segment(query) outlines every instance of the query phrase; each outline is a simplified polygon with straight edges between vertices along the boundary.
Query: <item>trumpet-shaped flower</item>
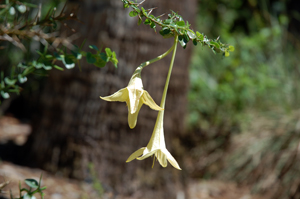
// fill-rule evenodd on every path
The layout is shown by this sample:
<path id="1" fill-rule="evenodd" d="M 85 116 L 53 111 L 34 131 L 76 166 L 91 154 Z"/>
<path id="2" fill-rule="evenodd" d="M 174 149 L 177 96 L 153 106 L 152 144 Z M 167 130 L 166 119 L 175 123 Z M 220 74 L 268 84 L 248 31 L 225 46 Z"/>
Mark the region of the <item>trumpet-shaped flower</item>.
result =
<path id="1" fill-rule="evenodd" d="M 115 93 L 111 95 L 106 97 L 102 97 L 100 96 L 101 99 L 108 101 L 115 101 L 126 102 L 126 103 L 128 107 L 128 123 L 130 128 L 134 128 L 136 125 L 138 114 L 141 107 L 144 104 L 148 105 L 151 108 L 155 110 L 160 111 L 164 109 L 157 105 L 147 91 L 143 89 L 143 86 L 141 78 L 140 73 L 134 73 L 129 82 L 128 86 L 125 88 L 121 89 Z"/>
<path id="2" fill-rule="evenodd" d="M 142 160 L 151 156 L 151 155 L 155 155 L 155 156 L 159 162 L 163 167 L 167 167 L 167 161 L 169 161 L 172 166 L 179 170 L 181 170 L 176 160 L 175 159 L 166 148 L 165 140 L 164 138 L 163 121 L 163 117 L 164 111 L 160 111 L 157 118 L 153 133 L 152 134 L 151 138 L 147 146 L 148 147 L 143 147 L 139 149 L 132 154 L 130 156 L 125 162 L 129 162 L 135 159 Z"/>

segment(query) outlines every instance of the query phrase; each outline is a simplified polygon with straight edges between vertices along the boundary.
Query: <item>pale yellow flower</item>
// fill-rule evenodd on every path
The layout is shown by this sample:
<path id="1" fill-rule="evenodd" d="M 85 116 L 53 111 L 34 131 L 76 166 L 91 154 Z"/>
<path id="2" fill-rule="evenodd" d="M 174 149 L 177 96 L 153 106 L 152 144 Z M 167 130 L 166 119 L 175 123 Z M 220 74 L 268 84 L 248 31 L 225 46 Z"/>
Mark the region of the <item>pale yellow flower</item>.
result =
<path id="1" fill-rule="evenodd" d="M 129 162 L 135 159 L 142 160 L 151 156 L 152 155 L 154 155 L 162 166 L 165 167 L 167 166 L 167 161 L 169 161 L 171 165 L 177 169 L 181 170 L 176 160 L 175 159 L 166 148 L 165 140 L 164 138 L 163 121 L 163 117 L 164 111 L 160 111 L 158 114 L 157 120 L 150 140 L 147 146 L 148 147 L 143 147 L 139 149 L 132 154 L 130 156 L 125 162 Z"/>
<path id="2" fill-rule="evenodd" d="M 128 86 L 107 97 L 102 97 L 100 96 L 101 99 L 108 101 L 115 101 L 126 102 L 126 103 L 128 107 L 128 123 L 130 128 L 134 128 L 136 125 L 138 115 L 139 111 L 143 104 L 147 105 L 151 108 L 155 110 L 160 111 L 164 109 L 162 108 L 156 104 L 150 95 L 147 91 L 143 89 L 143 86 L 141 78 L 140 73 L 134 73 L 129 82 Z"/>

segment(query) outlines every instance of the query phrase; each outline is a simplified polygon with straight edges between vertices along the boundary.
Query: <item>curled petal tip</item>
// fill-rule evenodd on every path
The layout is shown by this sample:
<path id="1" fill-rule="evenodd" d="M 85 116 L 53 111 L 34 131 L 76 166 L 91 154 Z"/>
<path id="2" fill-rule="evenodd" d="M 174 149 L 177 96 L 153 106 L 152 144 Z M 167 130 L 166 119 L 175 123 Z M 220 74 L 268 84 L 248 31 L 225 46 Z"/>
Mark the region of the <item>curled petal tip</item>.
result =
<path id="1" fill-rule="evenodd" d="M 175 168 L 179 170 L 181 170 L 180 166 L 179 165 L 175 159 L 170 153 L 170 152 L 166 150 L 165 153 L 167 159 L 171 165 Z"/>
<path id="2" fill-rule="evenodd" d="M 147 91 L 144 91 L 143 99 L 143 103 L 144 103 L 154 110 L 155 110 L 159 111 L 164 110 L 164 109 L 157 105 L 153 99 Z"/>
<path id="3" fill-rule="evenodd" d="M 131 129 L 135 128 L 137 121 L 137 114 L 130 114 L 129 112 L 128 117 L 128 124 Z"/>
<path id="4" fill-rule="evenodd" d="M 133 160 L 142 155 L 145 148 L 145 147 L 139 149 L 138 150 L 131 154 L 127 160 L 126 159 L 126 163 L 127 163 Z"/>
<path id="5" fill-rule="evenodd" d="M 109 96 L 101 97 L 101 96 L 99 97 L 103 100 L 110 101 L 118 101 L 123 102 L 127 100 L 128 98 L 128 92 L 127 88 L 124 88 L 120 90 Z"/>
<path id="6" fill-rule="evenodd" d="M 129 124 L 130 129 L 131 129 L 135 128 L 136 124 Z"/>

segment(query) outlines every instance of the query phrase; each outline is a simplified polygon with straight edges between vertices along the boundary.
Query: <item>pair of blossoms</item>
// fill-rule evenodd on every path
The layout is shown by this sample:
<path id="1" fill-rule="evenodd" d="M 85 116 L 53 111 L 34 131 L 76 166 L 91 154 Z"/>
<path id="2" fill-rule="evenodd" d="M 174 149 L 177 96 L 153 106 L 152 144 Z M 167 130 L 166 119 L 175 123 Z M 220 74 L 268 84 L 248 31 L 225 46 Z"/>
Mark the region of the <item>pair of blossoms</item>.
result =
<path id="1" fill-rule="evenodd" d="M 139 149 L 129 156 L 126 162 L 129 162 L 135 159 L 142 160 L 151 156 L 154 155 L 154 162 L 156 157 L 159 162 L 163 167 L 167 167 L 167 160 L 173 166 L 177 169 L 182 170 L 175 159 L 166 148 L 164 136 L 163 123 L 164 110 L 165 98 L 166 96 L 164 91 L 161 107 L 157 105 L 147 91 L 143 89 L 143 86 L 140 71 L 136 70 L 131 78 L 127 87 L 122 89 L 111 95 L 106 97 L 99 97 L 102 99 L 108 101 L 115 101 L 126 102 L 128 109 L 128 124 L 131 129 L 136 126 L 137 119 L 139 111 L 143 104 L 147 105 L 151 108 L 155 110 L 159 111 L 153 132 L 150 140 L 147 146 Z"/>

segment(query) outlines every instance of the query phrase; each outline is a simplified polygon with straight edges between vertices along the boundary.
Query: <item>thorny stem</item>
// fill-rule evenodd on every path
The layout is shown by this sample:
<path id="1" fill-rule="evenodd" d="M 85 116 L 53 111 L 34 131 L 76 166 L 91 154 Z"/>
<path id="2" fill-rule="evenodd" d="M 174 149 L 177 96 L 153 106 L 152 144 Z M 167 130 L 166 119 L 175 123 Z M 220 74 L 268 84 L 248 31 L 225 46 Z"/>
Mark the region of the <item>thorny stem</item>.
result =
<path id="1" fill-rule="evenodd" d="M 179 41 L 184 41 L 180 43 L 184 49 L 189 41 L 193 41 L 194 45 L 197 45 L 197 43 L 208 46 L 214 53 L 219 52 L 223 52 L 225 56 L 229 56 L 229 51 L 234 51 L 234 47 L 227 44 L 223 44 L 218 38 L 213 40 L 208 38 L 203 34 L 197 31 L 195 32 L 189 28 L 190 25 L 187 20 L 185 23 L 184 21 L 181 16 L 172 11 L 172 15 L 168 15 L 168 20 L 160 20 L 161 15 L 157 17 L 150 14 L 154 8 L 148 9 L 145 10 L 143 7 L 139 8 L 139 7 L 145 0 L 139 3 L 136 3 L 131 0 L 121 0 L 126 8 L 130 6 L 133 10 L 135 14 L 139 17 L 139 23 L 143 22 L 143 18 L 147 18 L 144 23 L 150 25 L 156 32 L 156 28 L 152 24 L 155 24 L 161 27 L 162 31 L 163 30 L 169 31 L 168 36 L 174 36 L 179 35 Z M 178 26 L 178 21 L 183 21 L 183 26 Z M 147 19 L 147 23 L 145 23 L 146 21 Z"/>

